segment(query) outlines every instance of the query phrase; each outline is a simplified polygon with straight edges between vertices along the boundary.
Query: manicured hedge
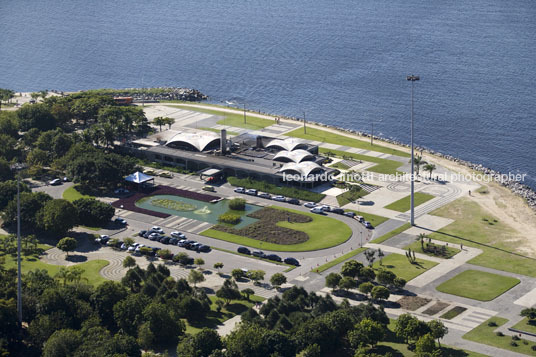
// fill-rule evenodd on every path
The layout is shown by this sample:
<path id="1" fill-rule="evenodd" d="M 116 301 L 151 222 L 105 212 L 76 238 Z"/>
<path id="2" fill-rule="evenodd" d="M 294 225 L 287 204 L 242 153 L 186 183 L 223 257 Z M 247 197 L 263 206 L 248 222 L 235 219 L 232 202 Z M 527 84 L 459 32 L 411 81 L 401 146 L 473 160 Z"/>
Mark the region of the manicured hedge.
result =
<path id="1" fill-rule="evenodd" d="M 293 187 L 281 186 L 277 186 L 264 181 L 259 181 L 248 178 L 242 179 L 235 177 L 227 177 L 227 180 L 231 185 L 240 187 L 257 189 L 259 191 L 263 191 L 272 194 L 278 195 L 282 195 L 287 197 L 300 199 L 306 201 L 318 202 L 322 200 L 326 195 L 306 190 Z"/>

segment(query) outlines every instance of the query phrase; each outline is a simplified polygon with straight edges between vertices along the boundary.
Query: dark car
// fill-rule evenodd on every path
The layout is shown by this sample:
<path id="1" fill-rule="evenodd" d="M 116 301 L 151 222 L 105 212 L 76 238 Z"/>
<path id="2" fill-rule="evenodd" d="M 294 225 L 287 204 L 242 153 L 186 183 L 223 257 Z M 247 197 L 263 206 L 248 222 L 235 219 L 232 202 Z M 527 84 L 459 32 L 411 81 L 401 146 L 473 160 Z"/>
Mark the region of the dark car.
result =
<path id="1" fill-rule="evenodd" d="M 345 211 L 344 214 L 345 216 L 352 217 L 352 218 L 356 216 L 356 213 L 351 211 Z"/>
<path id="2" fill-rule="evenodd" d="M 171 238 L 169 241 L 169 244 L 174 245 L 176 245 L 179 240 L 180 239 L 175 238 Z"/>
<path id="3" fill-rule="evenodd" d="M 127 225 L 127 221 L 124 219 L 119 217 L 114 219 L 114 223 L 121 225 Z"/>
<path id="4" fill-rule="evenodd" d="M 266 254 L 264 252 L 260 251 L 253 251 L 252 254 L 253 256 L 262 258 L 266 257 Z"/>
<path id="5" fill-rule="evenodd" d="M 298 199 L 294 198 L 288 198 L 286 202 L 291 204 L 300 205 L 300 201 Z"/>
<path id="6" fill-rule="evenodd" d="M 202 244 L 201 245 L 197 247 L 197 251 L 200 252 L 209 252 L 211 250 L 210 246 Z"/>
<path id="7" fill-rule="evenodd" d="M 137 234 L 141 237 L 146 237 L 144 236 L 148 233 L 147 232 L 146 230 L 142 230 Z"/>
<path id="8" fill-rule="evenodd" d="M 282 261 L 281 257 L 277 256 L 279 255 L 273 254 L 268 254 L 270 255 L 266 255 L 265 258 L 273 261 L 280 262 Z"/>
<path id="9" fill-rule="evenodd" d="M 239 247 L 238 247 L 237 251 L 240 253 L 244 254 L 251 255 L 251 253 L 249 249 L 245 247 L 241 247 L 243 246 Z"/>
<path id="10" fill-rule="evenodd" d="M 344 214 L 344 210 L 341 208 L 331 208 L 331 210 L 330 211 L 337 214 Z"/>
<path id="11" fill-rule="evenodd" d="M 162 237 L 159 241 L 161 241 L 159 242 L 165 244 L 169 244 L 169 242 L 171 238 L 166 236 Z"/>
<path id="12" fill-rule="evenodd" d="M 161 248 L 155 247 L 149 247 L 152 249 L 152 253 L 149 254 L 152 256 L 156 256 L 157 253 L 160 249 L 161 251 Z"/>
<path id="13" fill-rule="evenodd" d="M 288 257 L 284 259 L 284 263 L 287 264 L 291 265 L 298 266 L 300 265 L 298 260 L 292 257 Z"/>
<path id="14" fill-rule="evenodd" d="M 179 244 L 180 247 L 184 247 L 185 248 L 191 244 L 192 243 L 194 243 L 194 241 L 190 240 L 183 240 L 185 241 L 181 241 L 183 242 Z"/>

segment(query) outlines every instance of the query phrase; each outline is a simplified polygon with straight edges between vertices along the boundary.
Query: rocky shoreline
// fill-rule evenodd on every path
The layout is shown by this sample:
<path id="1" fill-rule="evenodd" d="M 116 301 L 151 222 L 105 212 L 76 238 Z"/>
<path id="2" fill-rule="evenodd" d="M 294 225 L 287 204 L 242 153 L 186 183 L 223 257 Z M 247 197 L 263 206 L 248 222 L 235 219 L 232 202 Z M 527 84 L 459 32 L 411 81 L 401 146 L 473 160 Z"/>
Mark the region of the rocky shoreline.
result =
<path id="1" fill-rule="evenodd" d="M 157 87 L 153 88 L 136 88 L 114 89 L 109 89 L 91 90 L 94 92 L 121 97 L 122 96 L 128 96 L 133 97 L 134 102 L 153 102 L 174 100 L 198 102 L 207 99 L 208 97 L 197 89 L 176 87 Z"/>
<path id="2" fill-rule="evenodd" d="M 509 189 L 512 193 L 525 199 L 530 208 L 536 211 L 536 192 L 530 187 L 514 180 L 504 178 L 502 173 L 487 167 L 454 157 L 454 156 L 446 154 L 422 147 L 415 147 L 416 150 L 425 152 L 429 154 L 437 156 L 462 165 L 474 170 L 493 177 L 494 181 Z M 370 134 L 351 129 L 342 128 L 333 125 L 314 122 L 307 122 L 318 126 L 356 135 L 370 138 Z M 396 140 L 375 136 L 374 135 L 374 140 L 381 141 L 392 144 L 405 147 L 410 147 L 410 145 Z M 286 117 L 286 119 L 297 121 L 302 121 L 298 118 Z"/>

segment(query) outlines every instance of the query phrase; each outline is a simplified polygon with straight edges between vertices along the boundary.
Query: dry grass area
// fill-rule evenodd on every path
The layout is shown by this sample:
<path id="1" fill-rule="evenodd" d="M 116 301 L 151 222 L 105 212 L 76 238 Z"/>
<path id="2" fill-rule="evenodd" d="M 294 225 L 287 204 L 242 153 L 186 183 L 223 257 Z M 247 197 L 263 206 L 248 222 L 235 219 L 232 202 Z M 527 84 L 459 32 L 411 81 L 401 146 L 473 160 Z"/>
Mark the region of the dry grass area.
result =
<path id="1" fill-rule="evenodd" d="M 430 299 L 417 296 L 405 296 L 403 297 L 397 301 L 403 309 L 411 311 L 414 311 L 423 306 L 427 304 L 432 300 Z"/>

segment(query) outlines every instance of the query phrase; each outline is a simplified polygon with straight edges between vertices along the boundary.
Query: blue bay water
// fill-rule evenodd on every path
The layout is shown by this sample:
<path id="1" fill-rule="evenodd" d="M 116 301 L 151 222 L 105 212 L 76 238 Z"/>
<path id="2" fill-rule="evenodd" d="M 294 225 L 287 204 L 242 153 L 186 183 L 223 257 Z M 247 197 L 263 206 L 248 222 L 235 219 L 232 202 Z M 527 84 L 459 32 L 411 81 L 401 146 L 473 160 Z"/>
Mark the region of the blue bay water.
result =
<path id="1" fill-rule="evenodd" d="M 305 110 L 307 119 L 368 132 L 374 120 L 376 133 L 408 142 L 410 87 L 404 76 L 414 73 L 422 78 L 415 86 L 416 143 L 506 172 L 529 173 L 528 184 L 536 188 L 536 97 L 534 87 L 536 76 L 536 2 L 529 0 L 476 0 L 465 2 L 446 0 L 369 0 L 269 1 L 151 1 L 133 0 L 126 2 L 69 0 L 46 1 L 4 0 L 0 2 L 0 69 L 0 86 L 22 91 L 47 89 L 72 90 L 108 87 L 182 86 L 196 88 L 215 99 L 245 101 L 249 108 L 292 116 L 302 116 Z"/>

